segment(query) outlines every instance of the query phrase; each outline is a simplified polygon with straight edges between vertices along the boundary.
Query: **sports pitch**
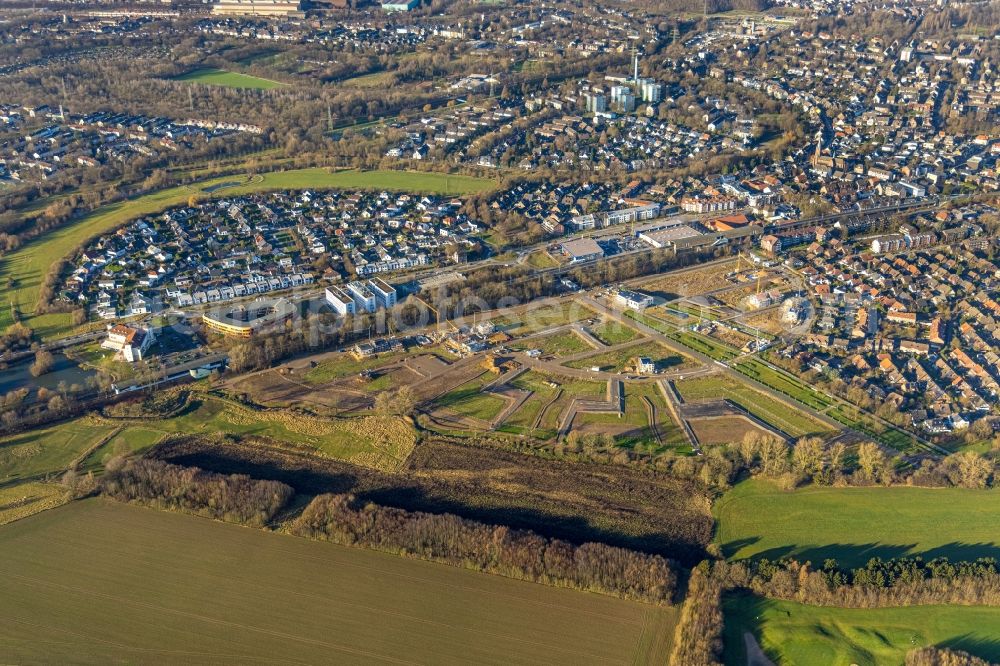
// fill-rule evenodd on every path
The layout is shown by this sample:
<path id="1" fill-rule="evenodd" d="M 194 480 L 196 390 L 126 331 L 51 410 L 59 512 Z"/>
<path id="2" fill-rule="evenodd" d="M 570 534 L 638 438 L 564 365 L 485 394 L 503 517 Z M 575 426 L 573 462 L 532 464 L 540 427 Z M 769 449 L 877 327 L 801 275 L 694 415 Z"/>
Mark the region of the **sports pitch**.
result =
<path id="1" fill-rule="evenodd" d="M 0 584 L 0 650 L 6 662 L 81 663 L 141 662 L 146 663 L 517 663 L 521 664 L 666 663 L 675 611 L 603 596 L 519 581 L 451 567 L 97 499 L 90 499 L 48 511 L 0 528 L 0 549 L 4 554 Z"/>

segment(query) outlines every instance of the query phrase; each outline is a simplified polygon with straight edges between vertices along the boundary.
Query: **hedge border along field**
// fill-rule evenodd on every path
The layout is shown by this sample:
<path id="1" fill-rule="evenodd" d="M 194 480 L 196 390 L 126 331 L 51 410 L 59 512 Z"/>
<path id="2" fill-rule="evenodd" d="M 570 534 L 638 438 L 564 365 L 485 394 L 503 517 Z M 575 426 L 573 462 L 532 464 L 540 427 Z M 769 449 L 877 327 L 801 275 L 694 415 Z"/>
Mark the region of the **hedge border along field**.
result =
<path id="1" fill-rule="evenodd" d="M 0 581 L 0 610 L 21 620 L 4 624 L 2 643 L 8 661 L 107 663 L 113 661 L 181 661 L 195 663 L 266 661 L 385 661 L 433 663 L 517 663 L 582 664 L 615 662 L 666 663 L 677 610 L 521 581 L 415 560 L 93 498 L 48 511 L 0 528 L 5 574 Z"/>
<path id="2" fill-rule="evenodd" d="M 813 606 L 740 594 L 726 597 L 723 604 L 725 613 L 725 664 L 747 664 L 745 635 L 748 631 L 757 637 L 761 646 L 777 665 L 822 664 L 831 666 L 903 664 L 906 653 L 916 648 L 934 645 L 945 645 L 996 662 L 1000 661 L 1000 644 L 995 639 L 1000 633 L 1000 608 L 960 606 L 927 606 L 869 609 L 849 609 Z"/>
<path id="3" fill-rule="evenodd" d="M 387 170 L 365 171 L 350 170 L 330 171 L 323 168 L 271 172 L 252 177 L 228 176 L 214 178 L 191 185 L 174 187 L 101 207 L 85 217 L 68 223 L 24 244 L 21 248 L 0 258 L 0 284 L 5 284 L 9 278 L 15 280 L 15 288 L 9 291 L 9 297 L 21 314 L 23 322 L 44 339 L 51 339 L 72 330 L 71 315 L 66 313 L 34 315 L 41 285 L 48 270 L 58 260 L 67 259 L 90 239 L 119 227 L 133 219 L 185 204 L 191 198 L 228 197 L 266 191 L 304 189 L 360 189 L 455 195 L 484 191 L 496 186 L 494 181 L 462 175 Z"/>
<path id="4" fill-rule="evenodd" d="M 713 512 L 717 522 L 715 539 L 727 557 L 738 559 L 757 557 L 776 559 L 786 556 L 809 561 L 819 568 L 827 558 L 835 558 L 842 567 L 862 566 L 872 557 L 888 558 L 918 555 L 928 559 L 939 555 L 961 560 L 1000 556 L 1000 538 L 993 519 L 1000 511 L 1000 491 L 956 488 L 882 487 L 842 488 L 812 486 L 786 492 L 767 480 L 748 480 L 738 484 L 714 504 Z M 949 525 L 949 530 L 942 532 L 940 525 Z"/>

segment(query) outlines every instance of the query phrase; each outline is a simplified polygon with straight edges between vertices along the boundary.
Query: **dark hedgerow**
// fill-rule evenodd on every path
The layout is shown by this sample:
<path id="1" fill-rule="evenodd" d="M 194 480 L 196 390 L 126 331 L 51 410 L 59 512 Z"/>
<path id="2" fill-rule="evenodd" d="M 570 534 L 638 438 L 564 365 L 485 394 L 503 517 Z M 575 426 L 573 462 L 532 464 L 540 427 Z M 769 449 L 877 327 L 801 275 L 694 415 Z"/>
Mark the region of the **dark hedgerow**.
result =
<path id="1" fill-rule="evenodd" d="M 671 602 L 676 588 L 676 575 L 671 562 L 663 557 L 596 543 L 573 544 L 555 539 L 549 539 L 533 532 L 480 523 L 453 515 L 416 512 L 359 502 L 352 494 L 317 496 L 292 525 L 292 533 L 313 538 L 320 538 L 347 545 L 357 545 L 402 555 L 431 560 L 519 579 L 585 590 L 658 604 Z"/>
<path id="2" fill-rule="evenodd" d="M 136 459 L 108 465 L 107 474 L 101 479 L 101 490 L 103 494 L 121 501 L 136 502 L 164 509 L 178 510 L 215 519 L 257 527 L 265 526 L 277 512 L 288 503 L 294 493 L 291 487 L 276 481 L 256 480 L 244 475 L 227 475 L 209 472 L 193 467 L 184 467 L 149 459 Z"/>

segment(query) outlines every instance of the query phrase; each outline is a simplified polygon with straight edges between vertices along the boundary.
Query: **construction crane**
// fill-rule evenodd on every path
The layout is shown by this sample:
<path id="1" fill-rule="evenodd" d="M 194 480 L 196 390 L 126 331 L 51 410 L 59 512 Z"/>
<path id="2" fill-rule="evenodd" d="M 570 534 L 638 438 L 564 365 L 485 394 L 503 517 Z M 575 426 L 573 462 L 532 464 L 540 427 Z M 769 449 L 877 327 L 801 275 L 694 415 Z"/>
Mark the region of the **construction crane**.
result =
<path id="1" fill-rule="evenodd" d="M 754 270 L 757 268 L 757 264 L 752 256 L 753 255 L 746 254 L 741 250 L 737 256 L 737 264 L 736 269 L 730 274 L 739 281 L 746 281 L 753 278 L 750 275 L 746 276 L 746 279 L 740 279 L 744 274 Z"/>
<path id="2" fill-rule="evenodd" d="M 737 267 L 735 273 L 739 274 L 754 267 L 754 264 L 751 258 L 745 257 L 743 252 L 741 249 L 738 253 L 737 262 Z M 745 261 L 747 265 L 745 270 L 743 266 Z"/>
<path id="3" fill-rule="evenodd" d="M 438 309 L 434 307 L 429 303 L 423 299 L 418 296 L 414 296 L 415 300 L 421 303 L 434 313 L 435 317 L 435 324 L 441 324 L 441 317 Z M 452 322 L 445 319 L 445 322 L 454 330 L 458 330 L 456 326 Z"/>

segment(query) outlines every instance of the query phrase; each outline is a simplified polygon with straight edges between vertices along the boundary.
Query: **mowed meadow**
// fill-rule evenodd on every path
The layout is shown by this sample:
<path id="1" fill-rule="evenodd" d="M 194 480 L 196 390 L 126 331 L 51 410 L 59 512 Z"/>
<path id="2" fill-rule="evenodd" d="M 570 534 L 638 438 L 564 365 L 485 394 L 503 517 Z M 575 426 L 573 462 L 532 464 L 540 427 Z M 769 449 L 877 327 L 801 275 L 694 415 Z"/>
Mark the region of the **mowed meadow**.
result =
<path id="1" fill-rule="evenodd" d="M 863 567 L 870 558 L 947 557 L 954 561 L 1000 556 L 1000 538 L 994 518 L 1000 511 L 1000 497 L 995 490 L 904 487 L 834 487 L 810 486 L 787 492 L 767 480 L 748 480 L 737 485 L 716 502 L 713 512 L 717 521 L 715 539 L 728 559 L 789 558 L 821 567 L 829 557 L 845 568 Z M 776 666 L 815 664 L 843 666 L 903 665 L 908 651 L 919 647 L 942 646 L 965 651 L 994 663 L 1000 661 L 1000 608 L 984 606 L 947 606 L 935 605 L 862 609 L 807 605 L 735 593 L 725 598 L 725 663 L 730 664 L 759 664 L 747 651 L 747 637 L 752 635 Z"/>
<path id="2" fill-rule="evenodd" d="M 0 527 L 0 552 L 4 553 L 0 583 L 0 651 L 7 662 L 78 663 L 142 662 L 225 663 L 479 663 L 534 664 L 666 663 L 676 610 L 514 580 L 457 568 L 220 523 L 206 519 L 90 498 Z"/>
<path id="3" fill-rule="evenodd" d="M 939 645 L 966 651 L 993 663 L 1000 662 L 1000 607 L 926 606 L 871 609 L 849 609 L 813 606 L 741 595 L 728 598 L 725 604 L 725 663 L 748 665 L 745 636 L 749 632 L 755 635 L 760 645 L 778 666 L 872 666 L 903 665 L 908 651 L 920 647 Z"/>
<path id="4" fill-rule="evenodd" d="M 981 557 L 1000 557 L 1000 538 L 995 519 L 1000 513 L 1000 494 L 993 490 L 976 490 L 960 488 L 864 487 L 839 488 L 812 486 L 790 491 L 781 490 L 771 481 L 751 480 L 740 483 L 716 502 L 713 511 L 717 522 L 716 539 L 727 557 L 738 559 L 766 557 L 772 559 L 791 557 L 821 566 L 826 558 L 836 559 L 841 566 L 860 567 L 872 557 L 889 558 L 920 555 L 926 559 L 943 556 L 956 560 L 969 560 Z"/>

